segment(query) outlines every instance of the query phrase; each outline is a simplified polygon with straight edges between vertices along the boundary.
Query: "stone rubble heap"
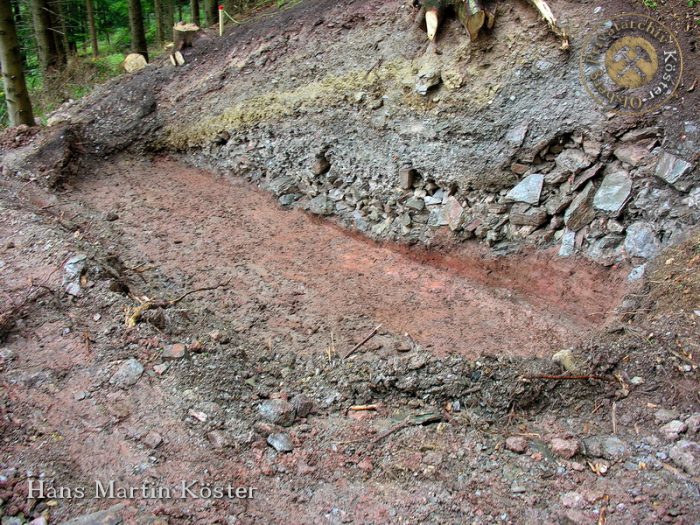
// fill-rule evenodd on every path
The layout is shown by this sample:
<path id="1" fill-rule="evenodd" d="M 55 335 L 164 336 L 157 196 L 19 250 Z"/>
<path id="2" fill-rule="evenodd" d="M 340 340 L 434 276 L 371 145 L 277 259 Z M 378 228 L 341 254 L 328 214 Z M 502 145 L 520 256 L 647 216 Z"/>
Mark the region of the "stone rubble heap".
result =
<path id="1" fill-rule="evenodd" d="M 523 243 L 541 246 L 558 245 L 561 257 L 579 253 L 603 265 L 611 265 L 627 260 L 640 267 L 666 246 L 678 241 L 687 227 L 700 221 L 700 186 L 694 164 L 661 146 L 661 131 L 657 128 L 633 129 L 608 143 L 590 138 L 583 132 L 560 135 L 540 142 L 530 149 L 519 148 L 508 168 L 520 180 L 511 187 L 493 191 L 461 189 L 456 182 L 441 182 L 439 175 L 420 172 L 408 158 L 393 177 L 374 173 L 355 174 L 340 166 L 347 166 L 341 149 L 329 146 L 319 149 L 305 170 L 283 172 L 282 167 L 265 161 L 264 149 L 253 142 L 243 145 L 246 153 L 238 156 L 233 173 L 247 173 L 248 178 L 271 191 L 283 206 L 301 207 L 316 215 L 338 217 L 342 222 L 375 238 L 427 244 L 439 228 L 450 229 L 458 240 L 478 239 L 499 251 L 508 251 Z M 527 127 L 508 131 L 504 139 L 512 143 L 522 143 Z M 214 145 L 204 163 L 213 162 L 222 167 L 220 145 Z"/>

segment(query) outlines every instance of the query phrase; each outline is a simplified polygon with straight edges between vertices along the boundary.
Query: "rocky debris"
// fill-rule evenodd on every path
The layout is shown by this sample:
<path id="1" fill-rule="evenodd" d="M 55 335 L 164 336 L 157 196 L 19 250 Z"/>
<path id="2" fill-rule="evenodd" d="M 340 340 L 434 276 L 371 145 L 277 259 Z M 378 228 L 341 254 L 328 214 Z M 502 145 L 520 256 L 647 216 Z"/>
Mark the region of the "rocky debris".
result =
<path id="1" fill-rule="evenodd" d="M 515 225 L 522 226 L 532 226 L 537 227 L 543 225 L 547 220 L 548 216 L 546 211 L 537 207 L 532 207 L 526 204 L 521 203 L 517 203 L 511 208 L 510 217 L 510 222 Z"/>
<path id="2" fill-rule="evenodd" d="M 679 420 L 672 420 L 661 427 L 660 430 L 666 439 L 670 441 L 674 441 L 677 440 L 680 434 L 686 432 L 688 428 L 687 424 Z"/>
<path id="3" fill-rule="evenodd" d="M 692 476 L 700 476 L 700 446 L 697 442 L 686 440 L 680 440 L 671 449 L 669 455 L 673 462 L 679 467 Z"/>
<path id="4" fill-rule="evenodd" d="M 624 243 L 625 252 L 631 257 L 638 257 L 648 259 L 652 258 L 661 250 L 661 245 L 657 237 L 655 230 L 650 223 L 642 222 L 632 223 L 627 229 L 627 233 Z"/>
<path id="5" fill-rule="evenodd" d="M 296 415 L 296 410 L 292 404 L 282 399 L 271 399 L 265 401 L 259 405 L 258 410 L 261 417 L 273 424 L 285 427 L 291 426 L 294 422 Z"/>
<path id="6" fill-rule="evenodd" d="M 144 371 L 143 365 L 137 360 L 132 358 L 122 363 L 110 379 L 110 384 L 120 388 L 127 388 L 134 385 L 139 379 Z"/>
<path id="7" fill-rule="evenodd" d="M 577 440 L 573 439 L 567 439 L 555 438 L 551 440 L 550 445 L 553 453 L 556 455 L 565 459 L 570 459 L 575 456 L 579 449 L 579 444 Z"/>
<path id="8" fill-rule="evenodd" d="M 120 525 L 123 523 L 122 512 L 127 507 L 125 503 L 119 503 L 103 511 L 96 512 L 66 521 L 61 525 Z"/>
<path id="9" fill-rule="evenodd" d="M 79 254 L 71 257 L 64 263 L 63 267 L 64 271 L 63 282 L 63 286 L 66 293 L 77 298 L 81 293 L 81 277 L 85 271 L 87 256 L 83 254 Z"/>
<path id="10" fill-rule="evenodd" d="M 626 172 L 622 171 L 616 171 L 605 176 L 600 186 L 593 199 L 593 204 L 596 209 L 609 213 L 613 216 L 617 216 L 622 210 L 630 196 L 632 188 L 632 181 Z"/>
<path id="11" fill-rule="evenodd" d="M 145 445 L 152 449 L 156 448 L 163 442 L 163 438 L 160 434 L 154 431 L 151 431 L 146 434 L 142 440 Z"/>
<path id="12" fill-rule="evenodd" d="M 415 196 L 409 198 L 406 202 L 405 206 L 416 211 L 422 211 L 425 207 L 425 202 L 422 198 Z"/>
<path id="13" fill-rule="evenodd" d="M 535 205 L 539 203 L 545 179 L 544 175 L 540 174 L 532 174 L 524 179 L 506 194 L 506 199 L 512 201 L 525 203 Z"/>
<path id="14" fill-rule="evenodd" d="M 119 219 L 119 215 L 114 211 L 110 211 L 106 213 L 105 213 L 103 219 L 107 222 L 113 222 L 118 220 Z"/>
<path id="15" fill-rule="evenodd" d="M 587 506 L 587 502 L 581 494 L 577 492 L 572 491 L 566 493 L 562 495 L 560 499 L 561 503 L 564 507 L 576 509 L 582 509 Z"/>
<path id="16" fill-rule="evenodd" d="M 642 162 L 649 154 L 648 148 L 641 144 L 631 144 L 627 143 L 619 146 L 614 150 L 614 156 L 619 160 L 624 163 L 635 167 L 640 165 Z"/>
<path id="17" fill-rule="evenodd" d="M 230 437 L 226 432 L 219 430 L 214 430 L 207 433 L 207 439 L 214 449 L 221 449 L 225 448 L 230 445 L 231 441 Z"/>
<path id="18" fill-rule="evenodd" d="M 518 436 L 511 436 L 506 439 L 505 446 L 506 449 L 516 453 L 521 454 L 525 452 L 528 448 L 528 444 L 526 439 L 522 437 Z"/>
<path id="19" fill-rule="evenodd" d="M 692 164 L 667 152 L 663 152 L 659 160 L 655 170 L 655 176 L 673 186 L 680 191 L 687 191 L 690 187 L 691 181 L 684 180 L 685 175 L 691 172 L 693 168 Z"/>
<path id="20" fill-rule="evenodd" d="M 314 400 L 303 394 L 300 394 L 293 397 L 290 402 L 296 412 L 296 416 L 300 418 L 305 418 L 314 411 L 315 407 Z"/>
<path id="21" fill-rule="evenodd" d="M 617 436 L 593 436 L 583 440 L 582 448 L 585 455 L 597 458 L 602 458 L 613 461 L 619 460 L 625 457 L 627 453 L 627 447 Z"/>
<path id="22" fill-rule="evenodd" d="M 288 434 L 284 433 L 272 433 L 267 438 L 267 443 L 271 446 L 278 452 L 285 453 L 292 452 L 294 448 L 293 443 L 291 439 Z"/>
<path id="23" fill-rule="evenodd" d="M 161 356 L 166 359 L 180 359 L 184 358 L 187 354 L 187 349 L 185 345 L 181 343 L 176 343 L 178 344 L 167 345 L 163 351 Z"/>
<path id="24" fill-rule="evenodd" d="M 592 182 L 589 182 L 581 192 L 576 196 L 566 212 L 564 218 L 564 222 L 568 229 L 575 232 L 587 225 L 595 218 L 595 212 L 592 206 L 592 200 L 595 192 L 595 188 Z"/>
<path id="25" fill-rule="evenodd" d="M 268 189 L 275 195 L 279 197 L 292 192 L 296 190 L 296 181 L 293 177 L 289 176 L 280 176 L 270 181 L 268 185 Z"/>
<path id="26" fill-rule="evenodd" d="M 680 417 L 680 414 L 676 410 L 668 409 L 660 409 L 655 412 L 654 417 L 656 424 L 664 424 L 669 422 Z"/>
<path id="27" fill-rule="evenodd" d="M 555 163 L 559 171 L 563 173 L 576 175 L 591 165 L 593 161 L 582 151 L 578 149 L 566 149 L 556 157 Z"/>
<path id="28" fill-rule="evenodd" d="M 693 414 L 687 418 L 685 422 L 688 428 L 688 434 L 697 434 L 700 430 L 700 414 Z"/>
<path id="29" fill-rule="evenodd" d="M 426 96 L 431 89 L 439 85 L 441 81 L 441 72 L 438 64 L 433 61 L 425 61 L 417 75 L 415 86 L 415 90 L 419 95 Z"/>
<path id="30" fill-rule="evenodd" d="M 333 214 L 335 210 L 335 205 L 333 201 L 329 199 L 327 195 L 319 195 L 309 201 L 308 208 L 310 212 L 314 214 L 319 215 L 325 216 Z"/>

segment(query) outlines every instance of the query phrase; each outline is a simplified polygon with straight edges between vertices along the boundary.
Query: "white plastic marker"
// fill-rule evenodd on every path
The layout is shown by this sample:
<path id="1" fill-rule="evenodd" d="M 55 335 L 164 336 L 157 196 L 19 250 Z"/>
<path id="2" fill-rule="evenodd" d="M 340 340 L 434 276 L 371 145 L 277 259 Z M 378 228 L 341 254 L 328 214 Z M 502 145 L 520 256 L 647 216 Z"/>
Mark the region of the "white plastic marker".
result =
<path id="1" fill-rule="evenodd" d="M 224 5 L 220 5 L 218 6 L 219 16 L 219 33 L 220 37 L 223 36 L 224 28 Z"/>

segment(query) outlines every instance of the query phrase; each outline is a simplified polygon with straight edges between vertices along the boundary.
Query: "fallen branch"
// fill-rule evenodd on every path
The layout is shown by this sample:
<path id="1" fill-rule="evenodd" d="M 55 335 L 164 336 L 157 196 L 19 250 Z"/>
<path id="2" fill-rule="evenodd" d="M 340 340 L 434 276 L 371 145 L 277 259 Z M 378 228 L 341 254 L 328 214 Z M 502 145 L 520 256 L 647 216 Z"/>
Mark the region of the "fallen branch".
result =
<path id="1" fill-rule="evenodd" d="M 600 376 L 592 375 L 579 376 L 545 375 L 531 375 L 529 376 L 524 376 L 525 379 L 556 380 L 597 380 L 610 381 L 613 379 Z"/>
<path id="2" fill-rule="evenodd" d="M 342 357 L 346 359 L 354 353 L 365 344 L 375 336 L 378 332 L 382 326 L 381 324 L 375 328 L 363 341 L 358 344 Z"/>
<path id="3" fill-rule="evenodd" d="M 134 308 L 127 309 L 125 326 L 132 328 L 138 324 L 141 318 L 146 311 L 159 308 L 166 309 L 175 306 L 187 297 L 195 293 L 214 290 L 228 286 L 231 280 L 230 278 L 226 283 L 222 283 L 215 286 L 205 287 L 192 290 L 173 300 L 160 300 L 146 301 Z"/>
<path id="4" fill-rule="evenodd" d="M 562 39 L 561 49 L 565 50 L 569 49 L 569 37 L 565 30 L 559 26 L 557 20 L 548 4 L 543 0 L 529 0 L 532 5 L 537 9 L 543 18 L 548 24 L 553 33 Z"/>
<path id="5" fill-rule="evenodd" d="M 374 411 L 378 410 L 379 406 L 380 405 L 373 404 L 369 404 L 371 405 L 355 405 L 350 407 L 349 410 L 352 411 Z"/>
<path id="6" fill-rule="evenodd" d="M 442 421 L 445 417 L 441 414 L 435 413 L 430 413 L 426 414 L 421 414 L 411 417 L 406 418 L 405 420 L 375 437 L 371 443 L 375 444 L 392 434 L 405 428 L 412 426 L 421 426 Z"/>

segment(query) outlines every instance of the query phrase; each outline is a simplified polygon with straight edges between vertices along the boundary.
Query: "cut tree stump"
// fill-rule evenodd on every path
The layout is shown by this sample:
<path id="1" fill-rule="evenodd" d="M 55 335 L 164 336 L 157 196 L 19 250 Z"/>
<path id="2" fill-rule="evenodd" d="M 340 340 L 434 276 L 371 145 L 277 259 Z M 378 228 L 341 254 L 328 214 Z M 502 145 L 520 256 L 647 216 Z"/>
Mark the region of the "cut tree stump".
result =
<path id="1" fill-rule="evenodd" d="M 188 47 L 192 47 L 195 37 L 200 30 L 200 28 L 196 24 L 179 22 L 173 28 L 173 36 L 174 48 L 176 52 Z"/>

